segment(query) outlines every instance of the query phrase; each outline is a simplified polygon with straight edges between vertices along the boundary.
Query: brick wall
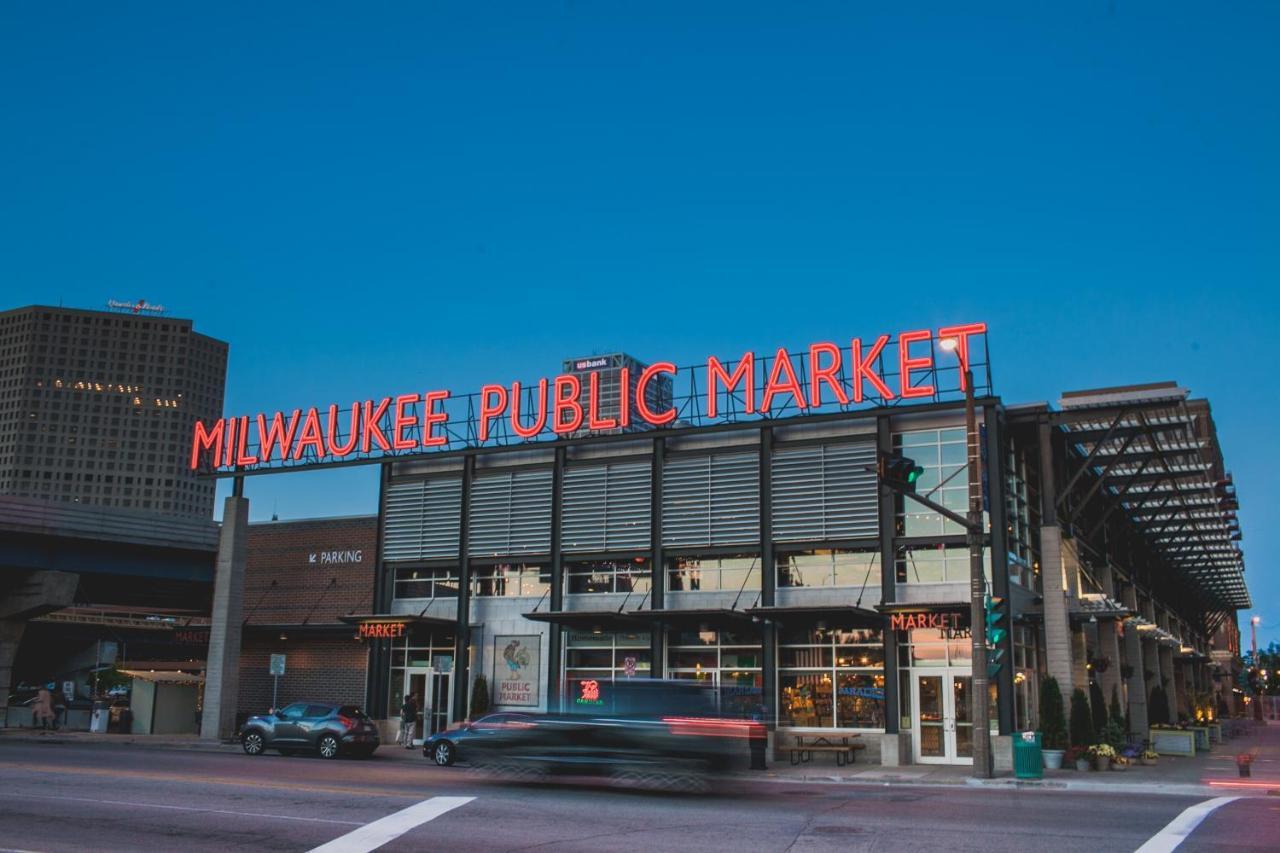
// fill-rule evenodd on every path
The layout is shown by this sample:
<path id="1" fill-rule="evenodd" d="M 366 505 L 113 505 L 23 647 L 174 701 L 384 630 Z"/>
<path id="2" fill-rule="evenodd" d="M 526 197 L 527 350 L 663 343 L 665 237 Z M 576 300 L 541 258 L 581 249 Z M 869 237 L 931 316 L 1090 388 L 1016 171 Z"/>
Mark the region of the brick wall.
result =
<path id="1" fill-rule="evenodd" d="M 270 625 L 307 623 L 333 624 L 340 615 L 370 612 L 375 574 L 377 523 L 376 516 L 252 524 L 248 529 L 247 556 L 244 597 L 244 613 L 248 624 Z"/>
<path id="2" fill-rule="evenodd" d="M 272 653 L 286 653 L 286 675 L 280 677 L 278 707 L 297 701 L 310 700 L 364 705 L 368 646 L 347 637 L 305 637 L 283 641 L 272 638 L 245 637 L 242 649 L 240 667 L 239 712 L 257 714 L 267 711 L 271 706 L 273 677 L 269 675 L 269 658 Z"/>

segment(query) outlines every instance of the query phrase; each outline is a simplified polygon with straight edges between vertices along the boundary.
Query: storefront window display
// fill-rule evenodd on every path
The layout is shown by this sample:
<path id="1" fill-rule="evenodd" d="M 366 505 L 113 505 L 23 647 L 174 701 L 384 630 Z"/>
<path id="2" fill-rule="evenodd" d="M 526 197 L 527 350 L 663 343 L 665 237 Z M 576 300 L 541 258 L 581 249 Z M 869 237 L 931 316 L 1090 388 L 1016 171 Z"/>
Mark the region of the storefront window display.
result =
<path id="1" fill-rule="evenodd" d="M 628 678 L 649 678 L 652 661 L 649 632 L 580 632 L 568 631 L 565 635 L 565 662 L 564 671 L 569 695 L 574 695 L 583 680 L 611 681 Z"/>
<path id="2" fill-rule="evenodd" d="M 810 728 L 862 728 L 883 729 L 885 725 L 884 656 L 883 638 L 880 630 L 843 628 L 829 629 L 816 628 L 808 630 L 783 630 L 780 636 L 778 677 L 780 706 L 779 724 Z"/>
<path id="3" fill-rule="evenodd" d="M 727 630 L 687 631 L 672 630 L 668 637 L 667 670 L 670 678 L 699 680 L 716 687 L 721 714 L 748 719 L 757 715 L 762 704 L 762 653 L 759 637 L 747 633 Z"/>
<path id="4" fill-rule="evenodd" d="M 641 557 L 620 560 L 587 560 L 564 563 L 565 587 L 566 593 L 577 594 L 647 592 L 651 586 L 650 564 L 648 559 Z"/>
<path id="5" fill-rule="evenodd" d="M 672 557 L 667 560 L 668 591 L 690 591 L 739 590 L 752 581 L 759 587 L 759 556 L 750 554 L 722 556 L 689 555 Z"/>
<path id="6" fill-rule="evenodd" d="M 479 597 L 541 597 L 550 589 L 551 579 L 551 567 L 547 564 L 513 563 L 499 563 L 491 565 L 477 565 L 472 567 L 474 594 Z"/>

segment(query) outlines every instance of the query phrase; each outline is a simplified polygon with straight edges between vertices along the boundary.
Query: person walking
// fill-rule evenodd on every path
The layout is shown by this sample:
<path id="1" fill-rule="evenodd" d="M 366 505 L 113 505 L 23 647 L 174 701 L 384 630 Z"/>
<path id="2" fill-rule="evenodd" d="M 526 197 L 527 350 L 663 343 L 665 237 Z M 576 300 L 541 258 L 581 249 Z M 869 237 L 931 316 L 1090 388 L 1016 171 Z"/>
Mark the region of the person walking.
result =
<path id="1" fill-rule="evenodd" d="M 398 742 L 407 749 L 412 749 L 414 744 L 416 725 L 419 708 L 415 695 L 411 693 L 404 699 L 401 710 L 401 719 L 400 736 Z"/>
<path id="2" fill-rule="evenodd" d="M 51 691 L 53 684 L 47 684 L 38 690 L 36 699 L 33 705 L 33 725 L 38 725 L 43 731 L 52 726 L 56 731 L 56 722 Z"/>

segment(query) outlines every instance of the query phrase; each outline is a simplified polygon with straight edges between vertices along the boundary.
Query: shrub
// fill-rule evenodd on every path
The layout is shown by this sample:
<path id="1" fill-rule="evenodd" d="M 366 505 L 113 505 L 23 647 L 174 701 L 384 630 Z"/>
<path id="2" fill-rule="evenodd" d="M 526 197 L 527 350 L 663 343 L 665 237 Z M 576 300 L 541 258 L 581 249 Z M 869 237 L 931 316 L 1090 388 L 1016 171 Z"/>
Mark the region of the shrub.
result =
<path id="1" fill-rule="evenodd" d="M 1093 728 L 1095 732 L 1100 732 L 1105 726 L 1108 720 L 1106 701 L 1101 688 L 1097 682 L 1090 683 L 1088 696 L 1090 705 Z"/>
<path id="2" fill-rule="evenodd" d="M 1148 706 L 1148 721 L 1151 726 L 1168 725 L 1170 721 L 1167 697 L 1163 687 L 1158 684 L 1151 690 Z"/>
<path id="3" fill-rule="evenodd" d="M 1041 682 L 1039 701 L 1039 720 L 1044 749 L 1065 749 L 1067 745 L 1067 731 L 1063 700 L 1058 682 L 1052 677 L 1047 677 Z"/>
<path id="4" fill-rule="evenodd" d="M 1092 715 L 1087 697 L 1083 689 L 1077 688 L 1072 693 L 1070 709 L 1070 741 L 1073 746 L 1088 747 L 1096 742 L 1096 734 L 1093 724 Z"/>
<path id="5" fill-rule="evenodd" d="M 477 675 L 474 680 L 470 706 L 470 716 L 473 720 L 487 713 L 491 706 L 488 685 L 484 675 Z"/>
<path id="6" fill-rule="evenodd" d="M 1121 705 L 1118 693 L 1118 686 L 1113 685 L 1109 713 L 1111 721 L 1120 723 L 1126 731 L 1128 730 L 1126 715 Z"/>

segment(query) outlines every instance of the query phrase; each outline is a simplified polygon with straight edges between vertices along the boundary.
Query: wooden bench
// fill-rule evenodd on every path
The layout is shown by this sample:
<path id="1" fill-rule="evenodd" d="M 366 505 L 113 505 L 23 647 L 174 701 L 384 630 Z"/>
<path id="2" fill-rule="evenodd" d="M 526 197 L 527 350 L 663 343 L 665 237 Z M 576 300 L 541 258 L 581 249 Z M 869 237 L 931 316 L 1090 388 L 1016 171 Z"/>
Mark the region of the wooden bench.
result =
<path id="1" fill-rule="evenodd" d="M 859 734 L 840 736 L 838 743 L 833 743 L 829 736 L 793 735 L 794 740 L 790 750 L 790 762 L 792 766 L 811 761 L 814 752 L 833 753 L 836 758 L 836 765 L 840 767 L 854 762 L 857 750 L 866 749 L 866 744 L 858 742 Z"/>

